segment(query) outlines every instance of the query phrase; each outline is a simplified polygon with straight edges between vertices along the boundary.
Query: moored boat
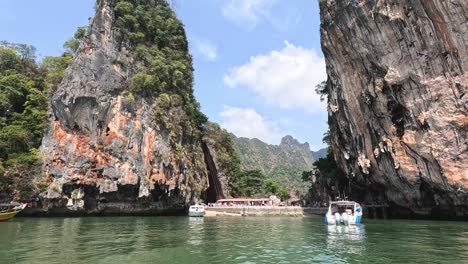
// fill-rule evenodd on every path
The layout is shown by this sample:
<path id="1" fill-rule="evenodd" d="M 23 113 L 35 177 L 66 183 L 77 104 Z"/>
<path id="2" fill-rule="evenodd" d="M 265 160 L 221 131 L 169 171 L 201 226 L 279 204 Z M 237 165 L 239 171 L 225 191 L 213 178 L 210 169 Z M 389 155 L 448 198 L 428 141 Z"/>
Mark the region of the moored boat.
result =
<path id="1" fill-rule="evenodd" d="M 13 208 L 1 211 L 0 212 L 0 222 L 5 222 L 10 220 L 11 219 L 27 207 L 27 205 L 28 204 L 24 203 L 17 206 L 13 205 L 14 206 Z M 4 207 L 12 207 L 12 205 L 7 205 Z"/>
<path id="2" fill-rule="evenodd" d="M 190 206 L 188 215 L 191 217 L 203 217 L 205 214 L 205 209 L 203 205 L 198 204 Z"/>
<path id="3" fill-rule="evenodd" d="M 362 218 L 363 212 L 362 208 L 359 203 L 352 201 L 335 201 L 330 203 L 329 208 L 325 216 L 325 222 L 330 225 L 341 224 L 355 224 L 360 223 Z"/>

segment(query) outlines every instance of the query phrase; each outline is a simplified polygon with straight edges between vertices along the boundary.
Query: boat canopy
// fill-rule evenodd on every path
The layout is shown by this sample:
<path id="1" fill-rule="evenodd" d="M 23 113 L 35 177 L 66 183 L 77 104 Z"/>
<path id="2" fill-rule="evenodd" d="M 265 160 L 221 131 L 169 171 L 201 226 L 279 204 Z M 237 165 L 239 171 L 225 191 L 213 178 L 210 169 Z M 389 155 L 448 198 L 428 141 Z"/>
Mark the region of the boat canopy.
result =
<path id="1" fill-rule="evenodd" d="M 268 198 L 233 198 L 229 199 L 221 199 L 217 201 L 217 203 L 230 202 L 268 202 L 271 200 Z"/>
<path id="2" fill-rule="evenodd" d="M 334 201 L 329 203 L 331 204 L 329 205 L 345 206 L 353 206 L 355 205 L 360 206 L 357 202 L 351 201 Z"/>

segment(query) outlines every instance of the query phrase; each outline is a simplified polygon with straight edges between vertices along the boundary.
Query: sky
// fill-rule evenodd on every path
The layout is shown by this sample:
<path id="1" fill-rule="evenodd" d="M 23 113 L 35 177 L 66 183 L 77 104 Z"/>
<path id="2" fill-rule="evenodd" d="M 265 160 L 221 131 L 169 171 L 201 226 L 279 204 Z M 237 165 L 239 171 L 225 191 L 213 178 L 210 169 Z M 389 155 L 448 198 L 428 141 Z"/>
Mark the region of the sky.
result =
<path id="1" fill-rule="evenodd" d="M 201 106 L 201 110 L 213 121 L 240 137 L 256 138 L 271 144 L 279 144 L 282 137 L 289 134 L 302 142 L 309 142 L 313 151 L 325 147 L 322 138 L 327 129 L 327 117 L 326 106 L 315 92 L 315 86 L 326 79 L 325 64 L 320 45 L 318 0 L 170 0 L 178 16 L 185 25 L 191 53 L 194 59 L 195 77 L 195 95 Z M 88 19 L 94 15 L 94 0 L 0 0 L 0 39 L 16 43 L 26 43 L 36 47 L 39 57 L 60 55 L 64 51 L 63 43 L 73 35 L 77 27 L 88 24 Z"/>

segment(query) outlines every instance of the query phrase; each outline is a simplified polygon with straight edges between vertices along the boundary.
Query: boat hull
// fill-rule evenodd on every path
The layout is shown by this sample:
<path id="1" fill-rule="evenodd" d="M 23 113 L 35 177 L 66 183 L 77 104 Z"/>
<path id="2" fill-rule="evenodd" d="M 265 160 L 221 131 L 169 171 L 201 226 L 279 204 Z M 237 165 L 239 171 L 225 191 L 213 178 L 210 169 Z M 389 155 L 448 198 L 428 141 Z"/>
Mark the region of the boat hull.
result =
<path id="1" fill-rule="evenodd" d="M 15 212 L 0 213 L 0 222 L 5 222 L 10 220 L 20 212 L 21 211 L 13 211 Z"/>
<path id="2" fill-rule="evenodd" d="M 188 212 L 188 216 L 193 217 L 203 217 L 205 214 L 205 210 L 204 206 L 200 205 L 191 205 Z"/>
<path id="3" fill-rule="evenodd" d="M 189 215 L 191 217 L 204 217 L 205 213 L 203 210 L 203 212 L 199 211 L 195 212 L 189 212 L 188 216 Z"/>
<path id="4" fill-rule="evenodd" d="M 330 203 L 329 208 L 324 218 L 325 222 L 329 225 L 352 225 L 359 224 L 361 221 L 363 213 L 363 209 L 358 203 L 351 201 L 335 201 Z M 341 209 L 341 214 L 339 211 L 340 207 Z"/>
<path id="5" fill-rule="evenodd" d="M 22 204 L 20 208 L 14 211 L 12 211 L 0 212 L 0 222 L 5 222 L 10 220 L 27 207 L 27 204 Z"/>

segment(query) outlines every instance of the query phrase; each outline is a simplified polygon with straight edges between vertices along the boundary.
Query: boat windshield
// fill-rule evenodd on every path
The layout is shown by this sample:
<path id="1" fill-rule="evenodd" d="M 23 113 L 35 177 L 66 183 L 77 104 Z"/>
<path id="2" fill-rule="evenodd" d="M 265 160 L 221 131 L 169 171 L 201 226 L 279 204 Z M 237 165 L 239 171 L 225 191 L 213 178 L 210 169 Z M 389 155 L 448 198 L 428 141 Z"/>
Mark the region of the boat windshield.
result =
<path id="1" fill-rule="evenodd" d="M 332 214 L 339 213 L 339 214 L 346 213 L 350 215 L 355 213 L 354 210 L 361 206 L 357 203 L 352 201 L 336 201 L 334 202 L 330 202 L 330 211 Z"/>
<path id="2" fill-rule="evenodd" d="M 360 205 L 359 204 L 355 202 L 343 201 L 339 201 L 335 202 L 331 202 L 330 205 L 331 206 L 336 207 L 338 206 L 353 207 L 356 205 L 356 207 L 360 207 Z"/>

